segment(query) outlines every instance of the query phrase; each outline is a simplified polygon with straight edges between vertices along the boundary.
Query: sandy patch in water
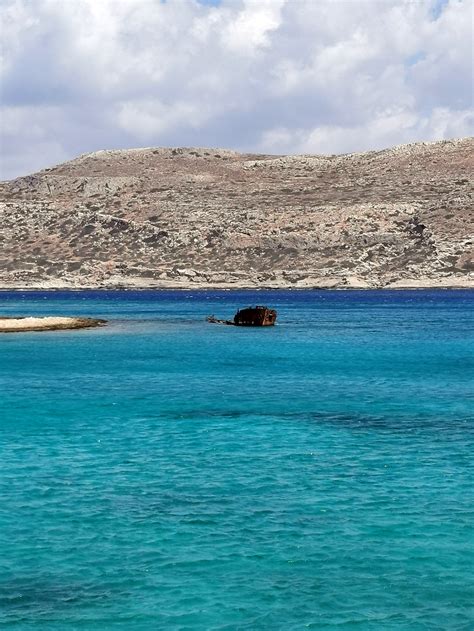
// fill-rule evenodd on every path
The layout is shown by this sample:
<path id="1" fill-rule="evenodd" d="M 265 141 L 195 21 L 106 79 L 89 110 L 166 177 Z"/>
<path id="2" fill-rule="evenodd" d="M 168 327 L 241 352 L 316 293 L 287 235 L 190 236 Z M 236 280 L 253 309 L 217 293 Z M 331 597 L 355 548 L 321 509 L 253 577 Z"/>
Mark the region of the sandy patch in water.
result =
<path id="1" fill-rule="evenodd" d="M 105 324 L 105 320 L 91 318 L 65 317 L 49 316 L 47 317 L 26 317 L 14 318 L 6 317 L 0 318 L 0 332 L 42 331 L 47 330 L 59 330 L 85 328 L 99 326 Z"/>

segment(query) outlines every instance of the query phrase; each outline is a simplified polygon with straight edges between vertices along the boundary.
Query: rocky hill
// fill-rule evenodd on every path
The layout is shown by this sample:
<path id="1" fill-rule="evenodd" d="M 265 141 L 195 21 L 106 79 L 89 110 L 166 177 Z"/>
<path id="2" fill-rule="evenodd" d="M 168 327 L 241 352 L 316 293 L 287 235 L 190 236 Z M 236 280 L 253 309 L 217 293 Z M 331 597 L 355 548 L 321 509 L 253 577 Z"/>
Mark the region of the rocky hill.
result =
<path id="1" fill-rule="evenodd" d="M 1 239 L 0 287 L 339 287 L 474 286 L 474 197 L 472 175 L 474 171 L 474 138 L 457 140 L 407 145 L 383 151 L 335 156 L 276 156 L 241 154 L 225 150 L 193 148 L 154 148 L 96 152 L 43 171 L 0 184 Z"/>

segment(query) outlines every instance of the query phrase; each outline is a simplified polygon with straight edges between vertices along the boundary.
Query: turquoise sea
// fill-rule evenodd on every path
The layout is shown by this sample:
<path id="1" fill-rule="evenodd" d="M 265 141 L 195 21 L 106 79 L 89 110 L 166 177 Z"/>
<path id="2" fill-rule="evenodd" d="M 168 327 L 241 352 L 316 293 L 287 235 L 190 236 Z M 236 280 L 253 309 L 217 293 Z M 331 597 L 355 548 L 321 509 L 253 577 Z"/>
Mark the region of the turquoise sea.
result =
<path id="1" fill-rule="evenodd" d="M 82 331 L 3 334 L 0 338 L 0 626 L 17 630 L 292 630 L 307 629 L 349 631 L 473 630 L 474 519 L 473 496 L 474 415 L 474 291 L 449 291 L 85 292 L 0 292 L 0 314 L 81 314 L 108 318 L 108 327 Z M 231 317 L 239 305 L 266 304 L 279 310 L 276 328 L 246 329 L 206 324 L 204 316 Z"/>

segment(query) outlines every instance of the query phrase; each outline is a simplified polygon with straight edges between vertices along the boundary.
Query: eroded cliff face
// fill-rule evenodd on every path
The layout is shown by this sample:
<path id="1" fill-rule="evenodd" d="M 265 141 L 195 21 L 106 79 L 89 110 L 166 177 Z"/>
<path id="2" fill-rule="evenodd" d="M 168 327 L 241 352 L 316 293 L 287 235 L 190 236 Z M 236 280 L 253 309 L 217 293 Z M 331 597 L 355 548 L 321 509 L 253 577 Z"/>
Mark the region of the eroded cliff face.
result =
<path id="1" fill-rule="evenodd" d="M 474 138 L 403 146 L 384 151 L 336 156 L 263 156 L 211 149 L 141 149 L 97 152 L 0 185 L 1 238 L 0 285 L 4 287 L 240 287 L 290 286 L 303 287 L 474 286 L 474 196 L 472 175 L 474 168 Z"/>

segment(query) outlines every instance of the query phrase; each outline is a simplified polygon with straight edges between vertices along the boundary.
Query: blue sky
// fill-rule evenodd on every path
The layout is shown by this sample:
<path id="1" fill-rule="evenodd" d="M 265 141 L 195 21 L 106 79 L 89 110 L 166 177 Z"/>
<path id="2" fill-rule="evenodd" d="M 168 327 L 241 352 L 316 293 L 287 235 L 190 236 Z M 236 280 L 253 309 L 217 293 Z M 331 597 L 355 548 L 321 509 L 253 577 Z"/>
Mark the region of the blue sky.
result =
<path id="1" fill-rule="evenodd" d="M 473 135 L 472 23 L 474 3 L 469 0 L 166 0 L 0 0 L 2 25 L 0 151 L 1 179 L 13 178 L 93 150 L 142 146 L 219 146 L 245 151 L 272 153 L 336 153 L 376 149 L 408 142 Z"/>

